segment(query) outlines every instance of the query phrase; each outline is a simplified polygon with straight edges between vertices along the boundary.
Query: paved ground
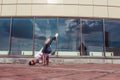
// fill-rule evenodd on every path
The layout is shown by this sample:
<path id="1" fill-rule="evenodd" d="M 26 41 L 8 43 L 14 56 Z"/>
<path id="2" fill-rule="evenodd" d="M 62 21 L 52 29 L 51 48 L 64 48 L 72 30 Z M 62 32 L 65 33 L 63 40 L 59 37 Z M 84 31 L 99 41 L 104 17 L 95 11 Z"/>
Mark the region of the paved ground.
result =
<path id="1" fill-rule="evenodd" d="M 120 64 L 51 64 L 48 66 L 44 66 L 40 65 L 30 66 L 26 64 L 0 64 L 0 80 L 120 80 Z"/>

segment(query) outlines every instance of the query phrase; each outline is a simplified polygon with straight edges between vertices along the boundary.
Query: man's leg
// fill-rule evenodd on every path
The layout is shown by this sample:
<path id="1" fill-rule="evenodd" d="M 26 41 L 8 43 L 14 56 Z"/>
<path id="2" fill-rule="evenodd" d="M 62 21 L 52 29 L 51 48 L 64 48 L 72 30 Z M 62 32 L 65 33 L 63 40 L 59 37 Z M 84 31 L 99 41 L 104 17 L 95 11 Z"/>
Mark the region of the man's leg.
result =
<path id="1" fill-rule="evenodd" d="M 42 65 L 45 65 L 45 55 L 43 54 L 41 58 L 42 58 Z"/>
<path id="2" fill-rule="evenodd" d="M 44 54 L 42 58 L 42 65 L 48 65 L 49 63 L 49 54 Z"/>
<path id="3" fill-rule="evenodd" d="M 46 60 L 46 65 L 49 65 L 49 55 L 47 55 Z"/>

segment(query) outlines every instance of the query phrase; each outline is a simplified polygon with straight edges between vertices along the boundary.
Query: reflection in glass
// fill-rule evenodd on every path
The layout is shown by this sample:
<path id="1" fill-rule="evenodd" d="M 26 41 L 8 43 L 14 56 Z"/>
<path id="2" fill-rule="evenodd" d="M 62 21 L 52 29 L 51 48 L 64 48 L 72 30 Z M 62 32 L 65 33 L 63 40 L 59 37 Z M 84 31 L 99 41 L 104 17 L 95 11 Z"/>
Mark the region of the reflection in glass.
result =
<path id="1" fill-rule="evenodd" d="M 48 38 L 52 36 L 54 36 L 57 31 L 57 18 L 36 18 L 35 23 L 35 31 L 34 38 L 35 36 L 35 41 L 34 45 L 35 51 L 39 51 L 44 45 L 44 41 Z M 56 42 L 55 41 L 51 44 L 52 50 L 56 49 Z"/>
<path id="2" fill-rule="evenodd" d="M 79 46 L 80 42 L 80 19 L 74 18 L 59 18 L 58 22 L 58 26 L 59 38 L 59 49 L 57 50 L 62 51 L 78 51 Z"/>
<path id="3" fill-rule="evenodd" d="M 10 18 L 0 18 L 0 55 L 3 54 L 3 55 L 8 54 L 9 46 L 9 41 L 10 27 Z"/>
<path id="4" fill-rule="evenodd" d="M 31 18 L 13 18 L 12 25 L 11 42 L 12 40 L 11 45 L 11 54 L 18 55 L 28 55 L 26 54 L 31 55 L 32 55 L 32 46 L 33 32 L 33 19 Z"/>
<path id="5" fill-rule="evenodd" d="M 120 35 L 119 37 L 120 33 L 120 20 L 105 20 L 105 43 L 106 51 L 106 55 L 115 56 L 120 56 Z"/>
<path id="6" fill-rule="evenodd" d="M 82 51 L 82 55 L 98 56 L 103 56 L 103 20 L 91 19 L 83 19 L 82 24 L 82 43 L 83 47 Z"/>
<path id="7" fill-rule="evenodd" d="M 103 56 L 103 46 L 105 46 L 105 49 L 104 47 L 105 51 L 106 49 L 105 56 L 120 56 L 120 35 L 119 37 L 120 31 L 120 20 L 104 20 L 105 26 L 104 30 L 105 28 L 104 37 L 103 38 L 103 21 L 102 19 L 88 19 L 70 18 L 36 18 L 34 22 L 33 18 L 12 18 L 14 19 L 6 18 L 0 18 L 0 55 L 3 54 L 8 54 L 8 51 L 11 50 L 10 53 L 10 54 L 17 55 L 32 55 L 33 49 L 35 49 L 35 52 L 39 51 L 40 49 L 44 44 L 44 42 L 48 37 L 53 36 L 54 36 L 57 31 L 59 33 L 58 42 L 58 50 L 61 51 L 68 51 L 66 52 L 75 51 L 79 51 L 81 55 L 94 56 Z M 52 45 L 52 49 L 56 49 L 56 42 L 53 42 Z M 10 36 L 10 24 L 12 28 L 11 38 L 9 38 Z M 12 20 L 12 26 L 10 23 L 11 21 L 9 20 Z M 33 38 L 34 40 L 34 46 L 33 43 Z M 9 45 L 10 43 L 11 40 L 11 45 Z M 102 39 L 104 38 L 105 37 L 105 39 Z"/>

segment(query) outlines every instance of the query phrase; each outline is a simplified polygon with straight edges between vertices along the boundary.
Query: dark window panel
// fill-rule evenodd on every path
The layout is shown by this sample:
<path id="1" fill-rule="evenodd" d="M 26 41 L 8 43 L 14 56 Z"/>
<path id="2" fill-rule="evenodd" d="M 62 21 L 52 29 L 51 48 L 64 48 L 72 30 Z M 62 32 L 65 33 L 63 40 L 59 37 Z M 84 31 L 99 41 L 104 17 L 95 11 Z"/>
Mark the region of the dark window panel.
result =
<path id="1" fill-rule="evenodd" d="M 6 54 L 4 55 L 8 54 L 9 46 L 9 42 L 10 28 L 10 18 L 0 18 L 0 55 L 3 54 L 3 55 Z"/>
<path id="2" fill-rule="evenodd" d="M 14 55 L 28 55 L 26 54 L 31 55 L 32 55 L 33 47 L 33 30 L 34 22 L 33 18 L 13 18 L 12 23 L 12 28 L 11 43 L 11 54 Z"/>
<path id="3" fill-rule="evenodd" d="M 115 56 L 120 56 L 120 35 L 119 37 L 120 31 L 120 20 L 105 20 L 105 34 L 106 32 L 105 36 L 106 34 L 105 39 L 105 43 L 106 51 L 106 55 L 108 53 L 110 55 Z M 109 53 L 107 52 L 111 52 Z"/>

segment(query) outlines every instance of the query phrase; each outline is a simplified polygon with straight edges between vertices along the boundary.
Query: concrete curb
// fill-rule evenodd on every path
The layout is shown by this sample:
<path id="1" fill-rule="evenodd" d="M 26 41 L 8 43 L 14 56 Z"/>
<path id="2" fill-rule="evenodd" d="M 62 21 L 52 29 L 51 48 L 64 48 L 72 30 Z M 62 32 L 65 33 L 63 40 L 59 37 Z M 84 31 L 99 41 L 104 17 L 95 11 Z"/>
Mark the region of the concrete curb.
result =
<path id="1" fill-rule="evenodd" d="M 54 58 L 56 57 L 52 58 L 51 56 L 50 61 L 52 63 L 57 63 L 70 64 L 85 64 L 83 63 L 87 64 L 91 63 L 89 64 L 120 64 L 120 59 L 101 59 L 103 58 L 99 59 L 101 58 L 96 59 L 88 58 L 68 58 L 70 57 L 66 58 L 56 58 L 58 57 Z M 31 60 L 35 58 L 0 58 L 0 63 L 9 64 L 17 64 L 18 63 L 22 64 L 26 64 Z"/>

